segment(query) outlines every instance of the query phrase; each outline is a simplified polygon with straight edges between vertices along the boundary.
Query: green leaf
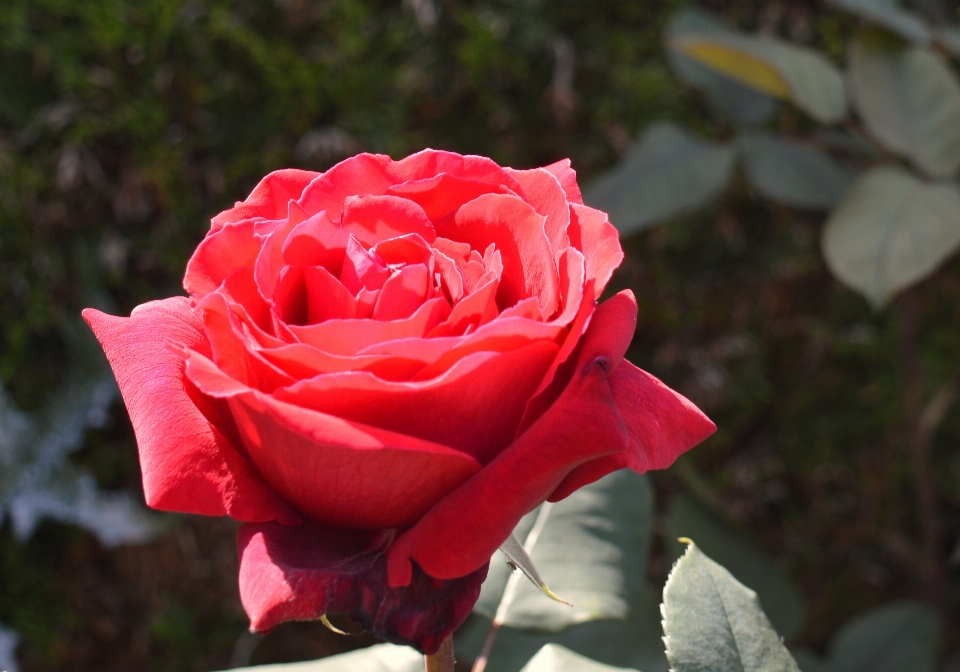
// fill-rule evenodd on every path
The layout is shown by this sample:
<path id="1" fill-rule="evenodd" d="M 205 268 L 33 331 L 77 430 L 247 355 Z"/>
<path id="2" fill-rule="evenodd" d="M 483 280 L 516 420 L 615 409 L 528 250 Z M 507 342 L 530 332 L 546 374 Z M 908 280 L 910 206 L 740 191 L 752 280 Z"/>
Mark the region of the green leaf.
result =
<path id="1" fill-rule="evenodd" d="M 871 169 L 857 180 L 827 222 L 822 241 L 825 258 L 830 269 L 844 283 L 862 293 L 875 308 L 881 308 L 892 295 L 933 272 L 960 244 L 960 189 L 954 184 L 925 183 L 903 169 L 891 164 Z"/>
<path id="2" fill-rule="evenodd" d="M 667 657 L 674 672 L 799 672 L 799 669 L 761 609 L 756 593 L 737 581 L 728 571 L 705 555 L 692 542 L 672 570 L 665 586 L 662 608 Z"/>
<path id="3" fill-rule="evenodd" d="M 788 138 L 761 133 L 743 134 L 738 139 L 746 175 L 752 186 L 763 196 L 794 207 L 827 210 L 838 203 L 851 182 L 851 175 L 828 155 L 813 147 Z"/>
<path id="4" fill-rule="evenodd" d="M 910 159 L 916 166 L 932 176 L 943 177 L 955 174 L 960 166 L 960 83 L 945 61 L 932 50 L 920 47 L 899 47 L 862 35 L 851 42 L 847 60 L 851 97 L 868 131 L 890 150 Z"/>
<path id="5" fill-rule="evenodd" d="M 903 38 L 922 45 L 929 45 L 932 39 L 930 31 L 924 22 L 915 14 L 901 8 L 895 0 L 831 0 L 833 4 L 888 30 Z"/>
<path id="6" fill-rule="evenodd" d="M 757 592 L 768 616 L 778 631 L 788 638 L 800 631 L 803 621 L 804 608 L 802 595 L 796 585 L 785 572 L 775 565 L 763 551 L 711 515 L 698 503 L 686 494 L 680 494 L 671 501 L 667 516 L 667 527 L 670 538 L 687 537 L 695 539 L 700 548 L 721 563 L 739 580 Z M 683 552 L 682 544 L 674 544 L 677 557 Z"/>
<path id="7" fill-rule="evenodd" d="M 584 194 L 585 203 L 608 213 L 611 221 L 622 234 L 628 234 L 696 210 L 718 196 L 726 186 L 733 166 L 735 151 L 732 147 L 700 140 L 679 127 L 669 123 L 658 123 L 649 127 L 635 146 L 615 169 L 593 182 Z"/>
<path id="8" fill-rule="evenodd" d="M 253 672 L 341 672 L 345 670 L 352 672 L 422 672 L 424 668 L 424 656 L 410 647 L 383 643 L 350 652 L 313 661 L 241 668 Z"/>
<path id="9" fill-rule="evenodd" d="M 830 646 L 829 658 L 836 672 L 933 672 L 938 652 L 942 626 L 937 612 L 923 603 L 906 601 L 887 605 L 869 612 L 845 624 L 837 634 Z"/>
<path id="10" fill-rule="evenodd" d="M 554 632 L 594 619 L 626 619 L 643 588 L 652 522 L 652 494 L 648 479 L 629 470 L 621 470 L 579 490 L 561 502 L 544 504 L 522 520 L 515 533 L 521 539 L 546 584 L 574 606 L 551 601 L 519 573 L 513 573 L 499 552 L 494 558 L 475 610 L 491 619 L 495 618 L 506 627 Z"/>
<path id="11" fill-rule="evenodd" d="M 834 123 L 846 115 L 846 96 L 842 77 L 839 71 L 820 53 L 778 39 L 736 34 L 707 33 L 682 35 L 670 41 L 668 46 L 710 68 L 735 79 L 748 86 L 775 97 L 788 100 L 821 122 Z"/>
<path id="12" fill-rule="evenodd" d="M 790 652 L 795 661 L 802 672 L 836 672 L 830 662 L 808 649 L 802 648 L 791 648 Z"/>
<path id="13" fill-rule="evenodd" d="M 522 672 L 631 672 L 630 668 L 614 667 L 597 662 L 573 652 L 562 646 L 555 644 L 547 644 L 522 668 Z"/>
<path id="14" fill-rule="evenodd" d="M 742 84 L 737 80 L 704 66 L 678 51 L 667 48 L 666 53 L 670 66 L 679 78 L 688 85 L 703 92 L 714 109 L 722 116 L 736 126 L 753 127 L 760 125 L 772 118 L 778 108 L 778 100 Z M 665 28 L 664 39 L 667 44 L 687 33 L 710 34 L 716 33 L 731 34 L 733 30 L 714 15 L 697 8 L 687 7 L 673 13 Z"/>
<path id="15" fill-rule="evenodd" d="M 536 633 L 505 627 L 499 628 L 486 668 L 495 672 L 518 672 L 536 652 L 549 643 L 559 644 L 594 661 L 609 665 L 638 669 L 644 672 L 669 672 L 663 648 L 659 609 L 659 590 L 648 583 L 644 588 L 639 599 L 632 605 L 631 616 L 626 620 L 596 620 L 577 625 L 558 633 Z M 454 639 L 459 657 L 468 660 L 478 656 L 491 622 L 475 613 L 466 626 L 457 632 Z"/>

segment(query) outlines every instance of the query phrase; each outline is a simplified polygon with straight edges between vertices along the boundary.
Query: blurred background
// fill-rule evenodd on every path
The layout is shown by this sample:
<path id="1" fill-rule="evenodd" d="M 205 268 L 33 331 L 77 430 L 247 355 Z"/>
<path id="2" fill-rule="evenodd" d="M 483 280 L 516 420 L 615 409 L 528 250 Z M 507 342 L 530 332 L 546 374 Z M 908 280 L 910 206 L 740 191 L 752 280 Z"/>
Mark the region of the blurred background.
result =
<path id="1" fill-rule="evenodd" d="M 632 288 L 640 304 L 639 329 L 627 358 L 693 399 L 717 424 L 720 431 L 665 472 L 652 474 L 657 516 L 647 579 L 660 590 L 677 552 L 672 539 L 695 528 L 699 544 L 755 590 L 788 644 L 822 655 L 850 620 L 899 604 L 924 656 L 915 670 L 957 670 L 960 645 L 960 416 L 953 405 L 960 366 L 960 202 L 954 182 L 960 163 L 960 94 L 953 51 L 960 45 L 960 2 L 920 0 L 902 7 L 886 1 L 498 0 L 3 0 L 0 9 L 0 662 L 23 671 L 206 671 L 235 666 L 311 659 L 371 643 L 367 637 L 339 638 L 317 624 L 285 624 L 264 638 L 250 636 L 237 593 L 233 521 L 146 512 L 133 434 L 111 376 L 77 316 L 88 305 L 126 315 L 138 303 L 178 294 L 186 261 L 216 213 L 244 197 L 263 174 L 283 166 L 322 170 L 361 150 L 401 157 L 426 147 L 487 155 L 502 164 L 524 169 L 570 157 L 589 202 L 610 211 L 627 255 L 610 289 Z"/>

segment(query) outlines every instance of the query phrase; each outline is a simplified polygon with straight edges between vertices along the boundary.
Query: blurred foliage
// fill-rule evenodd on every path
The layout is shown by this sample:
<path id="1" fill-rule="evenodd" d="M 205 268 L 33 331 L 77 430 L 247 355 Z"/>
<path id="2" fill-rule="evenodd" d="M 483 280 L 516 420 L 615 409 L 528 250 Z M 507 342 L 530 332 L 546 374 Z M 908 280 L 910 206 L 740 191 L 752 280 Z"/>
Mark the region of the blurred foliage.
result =
<path id="1" fill-rule="evenodd" d="M 124 314 L 141 302 L 178 293 L 184 264 L 215 213 L 244 196 L 263 174 L 282 165 L 322 169 L 361 149 L 402 156 L 426 146 L 485 154 L 506 165 L 530 167 L 570 156 L 585 185 L 629 155 L 634 138 L 654 122 L 670 118 L 697 136 L 728 142 L 739 127 L 724 120 L 739 98 L 705 96 L 675 75 L 661 42 L 670 18 L 691 2 L 395 0 L 189 0 L 5 0 L 0 11 L 0 381 L 18 408 L 35 413 L 65 379 L 68 347 L 61 328 L 100 292 Z M 931 474 L 920 480 L 909 447 L 919 418 L 941 391 L 949 394 L 960 359 L 960 265 L 955 258 L 896 302 L 896 310 L 878 313 L 831 277 L 819 252 L 823 217 L 770 202 L 759 178 L 769 173 L 759 161 L 727 176 L 727 191 L 699 212 L 671 218 L 667 225 L 623 237 L 628 257 L 612 284 L 634 289 L 640 303 L 640 324 L 628 357 L 692 398 L 719 424 L 719 433 L 665 474 L 654 474 L 659 532 L 670 528 L 664 513 L 674 494 L 685 490 L 798 581 L 807 607 L 803 627 L 789 642 L 825 653 L 839 627 L 864 610 L 896 598 L 926 599 L 943 619 L 945 644 L 958 641 L 960 586 L 949 558 L 960 535 L 960 416 L 942 413 L 929 439 Z M 231 522 L 183 518 L 173 532 L 146 546 L 106 550 L 87 532 L 48 522 L 26 543 L 15 542 L 9 525 L 0 532 L 0 623 L 19 631 L 21 670 L 210 670 L 228 665 L 314 658 L 368 643 L 364 638 L 341 640 L 313 624 L 287 624 L 250 647 L 237 595 Z M 815 0 L 702 2 L 738 30 L 769 35 L 820 51 L 837 68 L 863 18 Z M 118 409 L 72 458 L 108 488 L 137 487 L 136 451 L 126 416 Z M 749 124 L 790 137 L 814 132 L 817 126 L 787 103 L 764 106 Z M 674 555 L 663 534 L 655 537 L 647 579 L 662 587 Z M 918 488 L 932 495 L 936 510 L 934 545 L 925 541 L 915 495 Z M 914 8 L 950 25 L 960 22 L 956 3 L 924 1 Z M 834 132 L 816 140 L 854 153 L 862 150 Z M 916 24 L 895 13 L 884 19 L 916 38 Z M 767 136 L 751 136 L 737 152 L 760 151 Z M 805 198 L 827 198 L 815 185 Z"/>

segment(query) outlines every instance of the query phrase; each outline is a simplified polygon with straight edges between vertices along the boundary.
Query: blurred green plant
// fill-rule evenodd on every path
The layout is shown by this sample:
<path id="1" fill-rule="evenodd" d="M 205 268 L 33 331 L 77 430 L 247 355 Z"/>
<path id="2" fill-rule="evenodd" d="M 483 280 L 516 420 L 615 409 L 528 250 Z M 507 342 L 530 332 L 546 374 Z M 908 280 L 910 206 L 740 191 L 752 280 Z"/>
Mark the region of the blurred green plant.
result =
<path id="1" fill-rule="evenodd" d="M 867 22 L 849 39 L 844 73 L 820 52 L 776 38 L 739 32 L 703 10 L 685 9 L 674 15 L 665 31 L 664 43 L 676 74 L 687 84 L 703 92 L 735 137 L 722 143 L 705 142 L 674 124 L 659 124 L 648 128 L 620 165 L 585 191 L 586 202 L 608 211 L 621 232 L 630 233 L 682 215 L 717 197 L 729 183 L 735 165 L 740 164 L 747 182 L 759 195 L 790 207 L 829 212 L 821 243 L 827 264 L 839 279 L 865 296 L 874 308 L 881 308 L 891 297 L 929 275 L 960 247 L 960 82 L 946 55 L 959 53 L 955 25 L 930 25 L 886 0 L 845 0 L 836 3 Z M 762 129 L 774 116 L 780 102 L 787 102 L 827 128 L 806 124 L 801 134 L 771 133 Z"/>

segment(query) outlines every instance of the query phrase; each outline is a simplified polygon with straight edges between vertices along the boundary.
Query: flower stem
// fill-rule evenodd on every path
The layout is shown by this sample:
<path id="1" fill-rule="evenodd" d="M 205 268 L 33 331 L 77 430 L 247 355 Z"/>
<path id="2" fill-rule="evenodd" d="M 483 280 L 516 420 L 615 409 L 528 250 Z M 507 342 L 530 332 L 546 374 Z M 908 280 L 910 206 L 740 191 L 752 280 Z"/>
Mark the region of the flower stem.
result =
<path id="1" fill-rule="evenodd" d="M 454 672 L 454 653 L 452 635 L 444 639 L 438 651 L 434 654 L 425 656 L 425 668 L 426 672 Z"/>

